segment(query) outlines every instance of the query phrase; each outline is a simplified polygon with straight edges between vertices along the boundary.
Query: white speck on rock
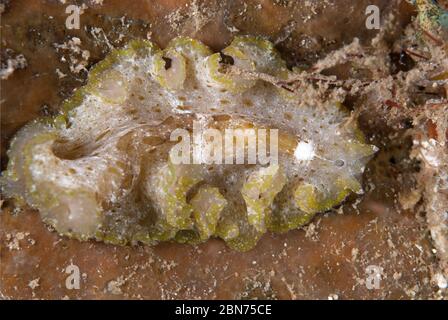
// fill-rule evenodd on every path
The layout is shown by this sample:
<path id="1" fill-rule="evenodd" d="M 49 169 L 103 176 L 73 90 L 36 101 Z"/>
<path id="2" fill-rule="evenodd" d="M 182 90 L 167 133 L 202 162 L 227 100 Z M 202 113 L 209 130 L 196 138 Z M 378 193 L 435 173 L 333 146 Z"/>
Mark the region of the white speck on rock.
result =
<path id="1" fill-rule="evenodd" d="M 39 284 L 40 278 L 37 278 L 33 280 L 32 280 L 28 283 L 28 287 L 29 287 L 33 290 L 41 285 Z"/>
<path id="2" fill-rule="evenodd" d="M 124 285 L 126 281 L 122 275 L 115 280 L 112 280 L 108 282 L 107 287 L 107 291 L 114 295 L 119 295 L 123 293 L 121 287 L 123 285 Z"/>
<path id="3" fill-rule="evenodd" d="M 436 273 L 434 277 L 437 284 L 440 289 L 446 289 L 448 286 L 447 279 L 440 273 Z"/>
<path id="4" fill-rule="evenodd" d="M 336 294 L 331 294 L 328 296 L 328 300 L 338 300 L 339 298 L 340 297 Z"/>

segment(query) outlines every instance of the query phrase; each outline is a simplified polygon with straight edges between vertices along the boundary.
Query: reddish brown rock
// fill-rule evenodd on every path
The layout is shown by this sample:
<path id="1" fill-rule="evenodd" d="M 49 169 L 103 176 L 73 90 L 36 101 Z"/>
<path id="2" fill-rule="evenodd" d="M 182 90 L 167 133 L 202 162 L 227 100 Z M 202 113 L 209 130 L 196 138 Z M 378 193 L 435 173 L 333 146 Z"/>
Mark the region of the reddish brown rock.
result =
<path id="1" fill-rule="evenodd" d="M 290 299 L 317 298 L 362 299 L 439 298 L 438 288 L 432 281 L 432 270 L 437 266 L 424 219 L 412 212 L 400 210 L 397 199 L 401 184 L 398 179 L 403 163 L 399 160 L 389 161 L 386 151 L 376 159 L 367 175 L 367 183 L 371 182 L 376 186 L 358 204 L 354 199 L 345 204 L 342 215 L 335 211 L 317 217 L 309 227 L 282 235 L 266 235 L 253 251 L 242 253 L 232 251 L 220 241 L 212 240 L 197 247 L 175 244 L 164 244 L 157 246 L 119 247 L 91 242 L 80 242 L 61 237 L 47 229 L 36 212 L 28 209 L 13 214 L 14 206 L 10 201 L 5 204 L 0 217 L 0 293 L 3 298 L 88 299 L 117 298 L 145 299 L 208 298 L 269 298 Z M 163 46 L 173 37 L 180 34 L 196 37 L 216 49 L 222 48 L 235 34 L 258 34 L 268 36 L 293 64 L 308 64 L 357 37 L 365 41 L 377 33 L 366 30 L 364 10 L 367 4 L 378 4 L 384 13 L 391 11 L 397 13 L 404 22 L 412 11 L 408 5 L 385 0 L 365 1 L 309 1 L 180 1 L 176 0 L 132 1 L 105 0 L 103 5 L 85 0 L 87 7 L 81 17 L 81 30 L 65 29 L 65 6 L 59 1 L 31 1 L 17 0 L 8 3 L 2 16 L 2 50 L 11 49 L 14 54 L 24 54 L 28 67 L 16 70 L 2 83 L 1 121 L 2 169 L 6 162 L 5 151 L 12 135 L 27 122 L 43 113 L 56 112 L 61 101 L 85 81 L 86 71 L 75 73 L 70 70 L 84 64 L 87 69 L 103 58 L 112 46 L 121 46 L 131 38 L 148 37 Z M 72 264 L 78 266 L 81 274 L 80 290 L 67 290 L 65 269 Z M 383 268 L 383 276 L 378 290 L 369 290 L 366 286 L 368 265 Z M 79 50 L 68 43 L 74 36 L 80 39 Z"/>

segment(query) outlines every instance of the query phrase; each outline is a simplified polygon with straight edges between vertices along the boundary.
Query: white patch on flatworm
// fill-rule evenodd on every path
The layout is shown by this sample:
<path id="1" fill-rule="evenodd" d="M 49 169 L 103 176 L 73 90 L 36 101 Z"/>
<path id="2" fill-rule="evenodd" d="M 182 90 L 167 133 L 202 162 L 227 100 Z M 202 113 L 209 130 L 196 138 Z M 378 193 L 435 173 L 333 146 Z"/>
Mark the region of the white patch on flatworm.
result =
<path id="1" fill-rule="evenodd" d="M 312 160 L 315 156 L 315 152 L 313 143 L 310 141 L 311 142 L 300 141 L 297 146 L 294 152 L 294 155 L 297 160 L 302 161 L 308 161 Z"/>

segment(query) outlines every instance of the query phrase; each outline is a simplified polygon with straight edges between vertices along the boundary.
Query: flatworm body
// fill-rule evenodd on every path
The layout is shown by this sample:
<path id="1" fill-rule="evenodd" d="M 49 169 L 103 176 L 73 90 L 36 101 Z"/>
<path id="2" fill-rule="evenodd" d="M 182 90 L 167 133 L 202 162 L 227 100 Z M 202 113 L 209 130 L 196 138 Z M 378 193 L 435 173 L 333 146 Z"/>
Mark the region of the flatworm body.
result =
<path id="1" fill-rule="evenodd" d="M 163 51 L 149 41 L 139 40 L 129 43 L 126 48 L 114 51 L 90 71 L 87 85 L 78 89 L 64 105 L 62 113 L 54 118 L 37 120 L 24 127 L 13 139 L 8 155 L 10 159 L 2 178 L 3 192 L 38 209 L 44 221 L 54 227 L 59 233 L 82 240 L 93 239 L 115 244 L 143 243 L 154 244 L 163 241 L 198 243 L 213 237 L 222 238 L 232 248 L 242 251 L 251 249 L 266 231 L 284 232 L 307 224 L 316 213 L 326 211 L 340 204 L 351 193 L 362 193 L 361 178 L 366 164 L 377 148 L 366 144 L 356 122 L 337 100 L 318 101 L 298 92 L 293 92 L 263 80 L 263 78 L 290 79 L 296 71 L 290 71 L 270 42 L 256 37 L 238 37 L 220 53 L 214 53 L 199 41 L 183 37 L 174 39 Z M 226 129 L 278 129 L 278 161 L 269 164 L 179 163 L 173 160 L 173 151 L 179 143 L 169 138 L 178 128 L 191 133 L 198 122 L 201 128 L 224 134 Z M 226 72 L 226 65 L 231 65 L 243 73 Z M 225 145 L 221 151 L 225 157 L 231 151 Z M 244 73 L 265 75 L 259 78 L 249 77 Z M 260 138 L 260 131 L 255 131 L 256 140 Z M 195 157 L 194 147 L 188 151 Z"/>

